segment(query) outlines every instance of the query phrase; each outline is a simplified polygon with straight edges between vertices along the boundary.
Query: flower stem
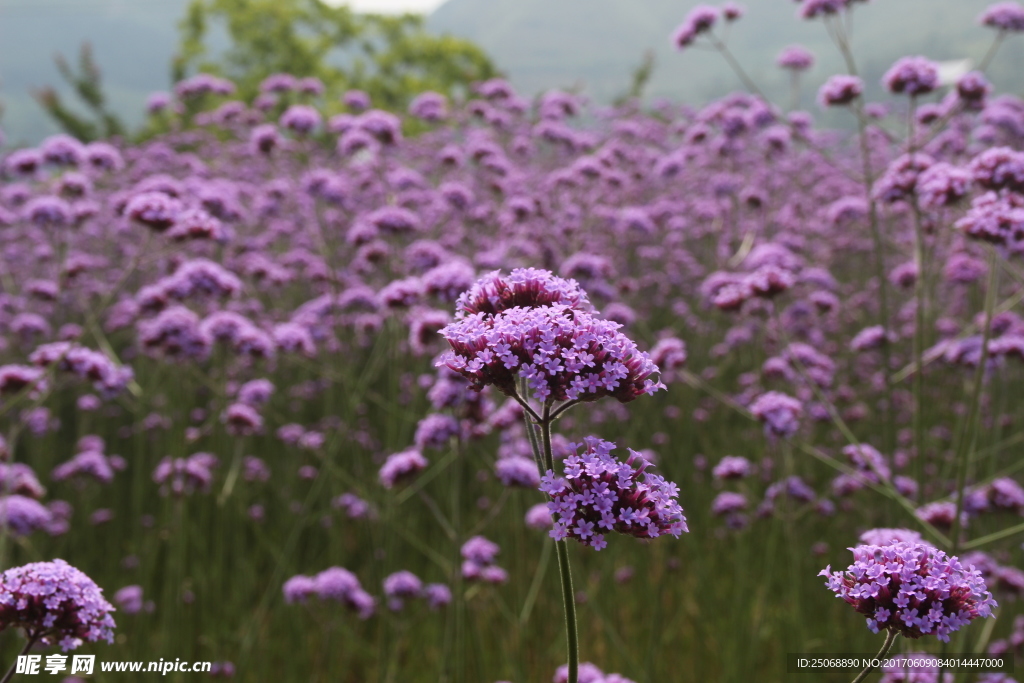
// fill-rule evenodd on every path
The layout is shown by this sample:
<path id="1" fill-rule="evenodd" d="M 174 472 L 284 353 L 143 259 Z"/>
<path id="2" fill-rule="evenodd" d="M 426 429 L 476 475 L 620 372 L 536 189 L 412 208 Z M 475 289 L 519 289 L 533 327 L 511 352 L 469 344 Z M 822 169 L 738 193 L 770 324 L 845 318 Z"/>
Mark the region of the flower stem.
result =
<path id="1" fill-rule="evenodd" d="M 27 642 L 19 654 L 18 657 L 26 655 L 38 639 L 38 635 L 33 634 L 28 636 Z M 17 665 L 17 657 L 2 679 L 0 679 L 0 683 L 8 683 L 15 673 Z"/>
<path id="2" fill-rule="evenodd" d="M 881 649 L 875 657 L 875 660 L 882 659 L 887 655 L 893 644 L 898 634 L 896 630 L 887 630 L 886 639 Z M 865 680 L 868 675 L 876 668 L 872 663 L 862 671 L 858 675 L 851 683 L 860 683 Z"/>
<path id="3" fill-rule="evenodd" d="M 981 398 L 984 388 L 985 367 L 988 362 L 992 320 L 994 316 L 995 303 L 998 287 L 998 273 L 999 265 L 995 249 L 990 244 L 988 262 L 989 274 L 984 307 L 984 327 L 982 331 L 982 344 L 977 367 L 975 371 L 974 383 L 967 424 L 959 442 L 956 463 L 956 508 L 951 539 L 952 544 L 951 555 L 960 549 L 962 527 L 961 516 L 963 509 L 968 469 L 976 448 L 980 415 Z"/>
<path id="4" fill-rule="evenodd" d="M 555 540 L 557 558 L 561 582 L 563 602 L 566 624 L 568 652 L 568 674 L 567 683 L 578 683 L 579 653 L 578 633 L 574 593 L 566 540 Z M 546 468 L 553 471 L 553 457 L 551 441 L 551 424 L 553 420 L 550 403 L 546 403 L 543 410 L 543 416 L 540 423 L 543 458 Z"/>

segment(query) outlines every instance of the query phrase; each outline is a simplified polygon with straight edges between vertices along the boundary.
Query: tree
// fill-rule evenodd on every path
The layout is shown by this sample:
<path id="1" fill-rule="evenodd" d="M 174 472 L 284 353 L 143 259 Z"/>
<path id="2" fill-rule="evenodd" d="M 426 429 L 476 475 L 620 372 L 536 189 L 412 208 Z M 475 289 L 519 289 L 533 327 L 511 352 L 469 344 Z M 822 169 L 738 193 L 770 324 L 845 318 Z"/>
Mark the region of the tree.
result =
<path id="1" fill-rule="evenodd" d="M 410 98 L 427 89 L 453 95 L 473 81 L 485 80 L 498 74 L 491 61 L 478 46 L 456 37 L 431 35 L 425 30 L 423 17 L 415 15 L 388 16 L 354 13 L 347 6 L 332 7 L 319 0 L 192 0 L 181 26 L 182 43 L 174 65 L 174 76 L 179 79 L 192 72 L 203 71 L 226 77 L 237 83 L 242 99 L 252 99 L 258 92 L 260 82 L 273 73 L 287 73 L 297 77 L 319 77 L 331 95 L 350 89 L 366 90 L 378 107 L 395 109 L 405 106 Z M 212 25 L 224 28 L 231 45 L 223 55 L 210 54 L 209 35 Z"/>
<path id="2" fill-rule="evenodd" d="M 125 128 L 119 118 L 107 109 L 106 101 L 102 88 L 101 73 L 94 60 L 90 43 L 86 42 L 81 45 L 77 72 L 70 66 L 65 58 L 59 53 L 53 58 L 63 79 L 71 86 L 78 97 L 93 115 L 94 121 L 66 106 L 55 89 L 49 86 L 34 90 L 33 96 L 50 116 L 66 131 L 81 140 L 88 141 L 122 134 Z"/>

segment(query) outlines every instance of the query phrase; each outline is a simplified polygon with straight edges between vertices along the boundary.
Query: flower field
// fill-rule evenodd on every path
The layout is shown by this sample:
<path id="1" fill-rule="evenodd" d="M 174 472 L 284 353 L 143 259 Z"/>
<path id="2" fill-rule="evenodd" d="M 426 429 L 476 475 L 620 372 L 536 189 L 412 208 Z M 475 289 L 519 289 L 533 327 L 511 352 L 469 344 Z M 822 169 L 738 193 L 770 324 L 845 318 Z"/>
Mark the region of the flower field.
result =
<path id="1" fill-rule="evenodd" d="M 151 100 L 151 113 L 168 131 L 138 143 L 53 136 L 35 148 L 0 151 L 0 577 L 0 648 L 5 668 L 29 642 L 43 655 L 78 648 L 101 659 L 213 661 L 211 673 L 172 673 L 167 680 L 511 682 L 782 681 L 790 654 L 897 653 L 1024 655 L 1024 486 L 1024 307 L 1024 99 L 992 91 L 983 70 L 1024 27 L 1024 6 L 997 2 L 979 20 L 994 46 L 975 70 L 948 80 L 926 57 L 902 58 L 884 76 L 885 102 L 868 101 L 849 46 L 850 13 L 888 10 L 848 0 L 803 0 L 797 10 L 829 32 L 850 66 L 818 92 L 818 107 L 842 110 L 850 129 L 821 129 L 810 112 L 783 110 L 749 89 L 698 108 L 680 104 L 596 106 L 574 93 L 553 91 L 528 101 L 501 79 L 475 84 L 461 102 L 424 92 L 401 115 L 377 109 L 363 92 L 327 102 L 316 79 L 273 75 L 253 102 L 235 100 L 231 81 L 199 73 Z M 671 37 L 681 50 L 707 46 L 730 58 L 721 28 L 743 16 L 732 3 L 695 9 Z M 868 671 L 865 680 L 1010 682 L 1012 673 Z M 792 46 L 778 60 L 798 78 L 813 57 Z M 850 681 L 860 672 L 852 669 L 801 674 L 806 680 Z M 85 680 L 139 680 L 99 671 Z"/>

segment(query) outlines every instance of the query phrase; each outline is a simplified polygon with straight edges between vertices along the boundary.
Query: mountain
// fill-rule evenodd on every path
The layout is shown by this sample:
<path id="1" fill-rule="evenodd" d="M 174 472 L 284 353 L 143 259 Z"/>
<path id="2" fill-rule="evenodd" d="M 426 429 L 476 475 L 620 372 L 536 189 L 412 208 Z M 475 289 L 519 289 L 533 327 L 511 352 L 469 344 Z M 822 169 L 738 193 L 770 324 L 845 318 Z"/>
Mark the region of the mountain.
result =
<path id="1" fill-rule="evenodd" d="M 656 66 L 646 96 L 700 103 L 742 86 L 718 54 L 694 47 L 679 54 L 669 44 L 669 36 L 696 2 L 689 0 L 449 0 L 428 17 L 429 29 L 473 40 L 490 53 L 520 91 L 529 95 L 548 88 L 579 88 L 598 101 L 609 101 L 629 88 L 630 77 L 648 49 L 655 50 Z M 10 144 L 35 142 L 57 130 L 29 94 L 35 87 L 63 85 L 52 58 L 59 51 L 74 65 L 82 41 L 91 41 L 111 106 L 131 125 L 141 122 L 148 93 L 169 88 L 170 62 L 178 41 L 177 25 L 189 0 L 0 0 L 0 98 L 6 110 L 0 122 Z M 858 6 L 854 15 L 854 46 L 865 79 L 878 93 L 877 82 L 884 70 L 903 54 L 922 54 L 941 61 L 969 57 L 979 62 L 995 33 L 976 25 L 976 18 L 991 0 L 879 0 Z M 789 99 L 789 77 L 774 65 L 775 56 L 787 44 L 800 43 L 815 53 L 819 60 L 804 84 L 803 107 L 813 107 L 813 94 L 826 76 L 843 67 L 821 21 L 803 21 L 796 18 L 797 5 L 789 0 L 741 0 L 748 13 L 728 30 L 728 45 L 739 61 L 772 99 L 783 104 Z M 1020 92 L 1024 87 L 1014 65 L 1024 63 L 1024 36 L 1009 36 L 989 73 L 1001 91 Z M 65 88 L 58 87 L 69 104 L 74 101 Z"/>
<path id="2" fill-rule="evenodd" d="M 102 72 L 104 87 L 111 108 L 132 125 L 141 122 L 148 93 L 169 88 L 171 58 L 178 42 L 177 23 L 183 15 L 188 0 L 0 0 L 0 95 L 5 111 L 0 123 L 10 143 L 32 143 L 58 130 L 31 96 L 32 90 L 47 85 L 56 87 L 64 84 L 52 59 L 58 51 L 75 67 L 82 41 L 91 42 L 95 59 Z M 74 101 L 67 88 L 57 87 L 69 104 Z"/>
<path id="3" fill-rule="evenodd" d="M 697 2 L 673 0 L 449 0 L 429 17 L 428 27 L 478 42 L 506 72 L 517 87 L 528 94 L 548 88 L 580 86 L 597 101 L 607 101 L 627 90 L 632 72 L 641 62 L 646 49 L 655 50 L 655 68 L 646 95 L 700 103 L 742 86 L 719 54 L 695 46 L 680 54 L 670 44 L 670 35 Z M 867 85 L 876 87 L 881 75 L 900 56 L 919 53 L 936 60 L 972 59 L 978 64 L 996 34 L 976 24 L 976 19 L 992 0 L 882 0 L 857 7 L 853 14 L 854 50 Z M 821 20 L 807 21 L 796 18 L 798 4 L 785 0 L 740 0 L 747 14 L 728 28 L 727 45 L 753 79 L 776 101 L 789 100 L 789 75 L 775 66 L 775 57 L 785 45 L 800 43 L 819 58 L 804 87 L 803 106 L 811 107 L 813 94 L 826 77 L 844 68 Z M 1024 60 L 1024 38 L 1010 35 L 990 72 L 1000 90 L 1021 91 L 1023 86 L 1015 66 Z"/>

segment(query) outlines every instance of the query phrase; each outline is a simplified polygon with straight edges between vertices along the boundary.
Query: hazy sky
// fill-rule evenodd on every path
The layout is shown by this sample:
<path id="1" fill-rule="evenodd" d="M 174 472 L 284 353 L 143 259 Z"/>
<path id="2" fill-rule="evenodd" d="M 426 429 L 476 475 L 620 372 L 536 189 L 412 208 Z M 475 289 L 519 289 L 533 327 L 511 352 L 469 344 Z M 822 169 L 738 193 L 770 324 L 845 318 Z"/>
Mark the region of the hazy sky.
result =
<path id="1" fill-rule="evenodd" d="M 347 4 L 357 11 L 367 12 L 388 13 L 413 12 L 428 13 L 444 2 L 443 0 L 325 0 L 329 4 L 336 5 Z"/>

